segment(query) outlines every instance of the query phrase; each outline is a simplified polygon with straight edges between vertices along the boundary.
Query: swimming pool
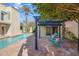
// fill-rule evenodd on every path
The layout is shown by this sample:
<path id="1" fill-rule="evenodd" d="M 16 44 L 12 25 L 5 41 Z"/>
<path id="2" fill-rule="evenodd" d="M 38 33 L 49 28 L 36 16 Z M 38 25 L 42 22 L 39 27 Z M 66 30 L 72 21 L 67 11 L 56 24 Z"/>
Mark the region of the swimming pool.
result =
<path id="1" fill-rule="evenodd" d="M 29 34 L 21 34 L 13 37 L 11 37 L 0 39 L 0 49 L 3 48 L 5 48 L 9 46 L 10 45 L 17 43 L 17 42 L 26 38 L 31 35 Z"/>

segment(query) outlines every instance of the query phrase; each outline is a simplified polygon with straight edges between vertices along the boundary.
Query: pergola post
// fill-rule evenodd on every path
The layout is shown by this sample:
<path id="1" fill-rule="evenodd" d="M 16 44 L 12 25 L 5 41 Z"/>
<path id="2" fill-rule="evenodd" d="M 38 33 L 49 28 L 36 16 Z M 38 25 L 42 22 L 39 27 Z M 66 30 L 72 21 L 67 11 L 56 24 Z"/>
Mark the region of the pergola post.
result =
<path id="1" fill-rule="evenodd" d="M 60 34 L 60 25 L 59 28 L 59 39 L 61 37 Z"/>

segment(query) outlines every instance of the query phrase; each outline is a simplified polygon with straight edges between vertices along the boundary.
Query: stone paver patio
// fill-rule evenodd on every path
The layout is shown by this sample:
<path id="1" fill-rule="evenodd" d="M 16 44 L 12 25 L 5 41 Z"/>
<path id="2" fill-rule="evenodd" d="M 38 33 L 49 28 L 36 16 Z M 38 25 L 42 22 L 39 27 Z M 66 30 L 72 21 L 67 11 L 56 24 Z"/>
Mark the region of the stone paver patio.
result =
<path id="1" fill-rule="evenodd" d="M 47 41 L 49 40 L 45 37 L 40 38 L 38 41 L 38 50 L 35 50 L 35 38 L 36 37 L 32 36 L 28 38 L 27 43 L 25 46 L 25 49 L 24 50 L 28 49 L 28 56 L 78 56 L 79 54 L 77 51 L 77 44 L 73 44 L 71 41 L 67 40 L 63 40 L 61 46 L 63 47 L 59 48 L 55 48 L 52 46 L 50 41 Z M 26 54 L 25 52 L 24 55 Z M 24 52 L 24 51 L 23 50 L 23 52 Z"/>

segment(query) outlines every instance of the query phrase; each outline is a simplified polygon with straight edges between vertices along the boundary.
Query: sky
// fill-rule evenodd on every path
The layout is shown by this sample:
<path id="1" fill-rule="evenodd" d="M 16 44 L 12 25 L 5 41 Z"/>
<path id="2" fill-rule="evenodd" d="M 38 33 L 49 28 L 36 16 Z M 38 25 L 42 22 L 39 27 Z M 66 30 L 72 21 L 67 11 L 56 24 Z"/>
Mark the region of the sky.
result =
<path id="1" fill-rule="evenodd" d="M 22 10 L 21 9 L 22 6 L 26 6 L 30 8 L 30 9 L 34 14 L 35 15 L 39 15 L 33 12 L 33 10 L 37 8 L 30 3 L 5 3 L 5 5 L 14 7 L 15 8 L 19 11 L 20 15 L 20 22 L 22 22 L 26 19 L 25 12 Z M 27 15 L 28 22 L 29 21 L 33 21 L 34 19 L 32 15 L 31 14 Z"/>

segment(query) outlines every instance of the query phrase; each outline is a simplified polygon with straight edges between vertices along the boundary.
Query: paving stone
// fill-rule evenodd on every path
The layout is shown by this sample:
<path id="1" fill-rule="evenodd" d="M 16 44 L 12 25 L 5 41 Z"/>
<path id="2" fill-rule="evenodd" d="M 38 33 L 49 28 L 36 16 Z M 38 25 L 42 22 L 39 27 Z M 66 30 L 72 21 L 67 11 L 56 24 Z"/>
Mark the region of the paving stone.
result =
<path id="1" fill-rule="evenodd" d="M 27 49 L 23 49 L 22 57 L 23 56 L 28 56 L 28 50 Z"/>
<path id="2" fill-rule="evenodd" d="M 72 45 L 70 41 L 65 41 L 67 40 L 64 41 L 63 39 L 62 47 L 60 48 L 54 48 L 51 43 L 51 42 L 47 40 L 48 39 L 43 37 L 42 39 L 41 37 L 39 41 L 38 39 L 38 50 L 35 50 L 35 45 L 34 47 L 35 43 L 34 45 L 35 41 L 33 40 L 36 38 L 32 37 L 30 38 L 29 39 L 27 42 L 26 48 L 29 48 L 28 52 L 25 50 L 24 49 L 23 54 L 25 57 L 27 52 L 28 54 L 28 56 L 55 56 L 53 55 L 58 56 L 71 56 L 75 55 L 73 56 L 79 55 L 76 50 L 76 48 L 73 48 L 72 50 Z M 32 43 L 29 43 L 30 42 Z"/>

